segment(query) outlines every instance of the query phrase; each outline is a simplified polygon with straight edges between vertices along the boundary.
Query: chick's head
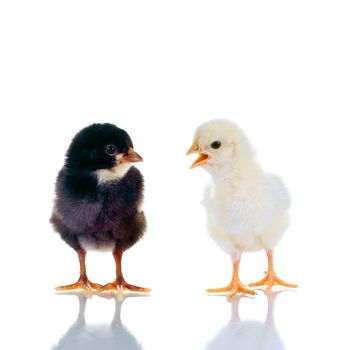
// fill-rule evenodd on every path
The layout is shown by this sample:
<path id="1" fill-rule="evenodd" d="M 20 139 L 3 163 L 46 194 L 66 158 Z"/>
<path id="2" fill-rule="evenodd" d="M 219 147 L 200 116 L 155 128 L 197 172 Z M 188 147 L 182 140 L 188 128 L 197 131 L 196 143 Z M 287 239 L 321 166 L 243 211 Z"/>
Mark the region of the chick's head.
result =
<path id="1" fill-rule="evenodd" d="M 201 166 L 210 172 L 222 168 L 233 165 L 235 163 L 246 161 L 254 158 L 254 152 L 245 134 L 239 127 L 229 120 L 223 119 L 215 119 L 205 123 L 198 127 L 194 135 L 193 143 L 187 153 L 188 154 L 198 153 L 198 157 L 191 166 L 191 168 Z"/>
<path id="2" fill-rule="evenodd" d="M 125 164 L 141 161 L 143 159 L 133 149 L 133 144 L 131 139 L 127 132 L 112 124 L 105 123 L 103 124 L 93 124 L 83 129 L 74 137 L 66 154 L 66 165 L 68 168 L 87 171 L 110 170 L 120 167 L 125 167 Z"/>

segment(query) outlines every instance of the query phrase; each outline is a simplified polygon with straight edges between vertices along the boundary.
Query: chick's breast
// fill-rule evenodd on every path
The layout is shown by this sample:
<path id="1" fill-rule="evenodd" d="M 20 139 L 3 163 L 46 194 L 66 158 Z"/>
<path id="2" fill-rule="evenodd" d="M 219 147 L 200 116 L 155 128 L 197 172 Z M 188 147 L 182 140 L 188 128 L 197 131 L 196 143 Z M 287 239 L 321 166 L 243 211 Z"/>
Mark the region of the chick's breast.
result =
<path id="1" fill-rule="evenodd" d="M 213 239 L 225 250 L 230 253 L 237 249 L 243 251 L 255 251 L 264 248 L 270 248 L 276 244 L 288 225 L 288 215 L 287 210 L 290 204 L 288 192 L 279 178 L 273 175 L 266 174 L 254 180 L 237 182 L 225 181 L 219 184 L 213 184 L 207 187 L 205 194 L 203 203 L 207 212 L 207 220 L 209 232 Z"/>
<path id="2" fill-rule="evenodd" d="M 139 170 L 133 167 L 129 171 L 122 179 L 111 184 L 106 185 L 101 191 L 103 198 L 103 206 L 97 221 L 97 231 L 110 233 L 112 238 L 116 243 L 116 248 L 127 249 L 137 242 L 143 235 L 146 228 L 146 219 L 144 213 L 140 209 L 143 199 L 143 178 Z"/>

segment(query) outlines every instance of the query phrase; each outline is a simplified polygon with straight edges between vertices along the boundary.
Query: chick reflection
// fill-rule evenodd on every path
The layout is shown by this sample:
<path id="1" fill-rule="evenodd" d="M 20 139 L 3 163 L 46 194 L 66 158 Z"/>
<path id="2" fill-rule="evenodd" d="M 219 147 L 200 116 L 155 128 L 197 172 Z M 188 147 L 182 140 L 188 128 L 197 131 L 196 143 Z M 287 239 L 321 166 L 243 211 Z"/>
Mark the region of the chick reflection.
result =
<path id="1" fill-rule="evenodd" d="M 232 311 L 231 312 L 231 318 L 228 324 L 222 328 L 218 335 L 207 344 L 206 350 L 230 350 L 234 349 L 247 350 L 253 350 L 257 349 L 262 350 L 282 350 L 286 349 L 276 328 L 274 320 L 274 305 L 276 297 L 278 293 L 271 293 L 267 296 L 268 304 L 268 308 L 265 322 L 261 322 L 256 320 L 245 321 L 241 321 L 239 314 L 239 304 L 241 297 L 235 297 L 231 302 Z"/>
<path id="2" fill-rule="evenodd" d="M 69 350 L 73 349 L 77 350 L 82 349 L 86 350 L 93 349 L 109 349 L 142 350 L 142 347 L 135 338 L 122 323 L 120 314 L 122 305 L 125 299 L 122 301 L 115 300 L 115 311 L 113 319 L 110 324 L 102 325 L 87 325 L 85 319 L 85 311 L 87 299 L 85 296 L 78 296 L 79 300 L 79 311 L 77 319 L 75 322 L 62 337 L 57 345 L 52 348 L 52 350 Z"/>

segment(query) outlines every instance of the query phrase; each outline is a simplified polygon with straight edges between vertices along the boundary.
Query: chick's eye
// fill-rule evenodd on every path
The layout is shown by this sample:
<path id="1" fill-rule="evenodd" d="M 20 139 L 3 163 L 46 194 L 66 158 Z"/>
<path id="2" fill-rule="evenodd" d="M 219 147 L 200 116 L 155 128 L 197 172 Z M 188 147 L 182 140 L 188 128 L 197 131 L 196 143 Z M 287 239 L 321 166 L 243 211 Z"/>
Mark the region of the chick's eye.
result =
<path id="1" fill-rule="evenodd" d="M 217 149 L 221 147 L 221 142 L 219 141 L 215 141 L 211 143 L 211 147 L 214 149 Z"/>
<path id="2" fill-rule="evenodd" d="M 107 145 L 105 149 L 105 152 L 109 155 L 115 155 L 113 154 L 117 153 L 117 147 L 114 145 Z"/>

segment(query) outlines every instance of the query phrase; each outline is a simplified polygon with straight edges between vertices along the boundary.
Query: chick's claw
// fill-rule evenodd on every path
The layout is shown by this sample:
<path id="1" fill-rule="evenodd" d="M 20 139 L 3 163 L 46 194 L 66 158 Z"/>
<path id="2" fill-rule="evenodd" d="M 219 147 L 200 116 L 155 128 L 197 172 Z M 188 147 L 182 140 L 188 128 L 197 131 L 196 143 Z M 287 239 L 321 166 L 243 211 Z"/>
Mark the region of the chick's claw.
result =
<path id="1" fill-rule="evenodd" d="M 110 282 L 112 283 L 108 283 L 100 288 L 99 288 L 98 292 L 103 292 L 108 291 L 106 292 L 113 291 L 117 291 L 118 289 L 118 284 L 115 282 Z"/>
<path id="2" fill-rule="evenodd" d="M 223 293 L 231 291 L 232 287 L 230 285 L 225 287 L 219 288 L 215 288 L 207 289 L 206 291 L 209 293 Z"/>
<path id="3" fill-rule="evenodd" d="M 291 284 L 284 281 L 279 278 L 274 274 L 267 273 L 267 274 L 263 279 L 259 281 L 254 283 L 250 283 L 249 286 L 252 287 L 262 286 L 266 285 L 267 286 L 266 291 L 269 292 L 271 291 L 273 286 L 278 285 L 289 288 L 296 288 L 299 286 L 295 284 Z"/>
<path id="4" fill-rule="evenodd" d="M 228 297 L 230 298 L 238 294 L 239 293 L 254 295 L 258 294 L 255 291 L 248 289 L 245 285 L 240 282 L 236 282 L 238 283 L 231 284 L 227 286 L 222 288 L 219 288 L 207 289 L 208 294 L 209 293 L 228 293 Z"/>
<path id="5" fill-rule="evenodd" d="M 150 293 L 151 289 L 132 285 L 123 280 L 124 281 L 118 282 L 116 281 L 112 282 L 100 287 L 98 290 L 99 293 L 108 292 L 116 292 L 118 293 L 126 291 L 136 292 L 143 293 Z"/>
<path id="6" fill-rule="evenodd" d="M 75 283 L 68 285 L 56 287 L 55 290 L 58 292 L 69 292 L 82 291 L 87 293 L 88 294 L 92 294 L 92 292 L 97 290 L 101 288 L 103 286 L 102 285 L 94 283 L 88 280 L 85 281 L 81 279 Z"/>
<path id="7" fill-rule="evenodd" d="M 125 282 L 124 286 L 123 284 L 123 289 L 126 290 L 137 292 L 148 293 L 152 292 L 151 291 L 151 289 L 143 287 L 141 287 L 129 284 Z"/>
<path id="8" fill-rule="evenodd" d="M 242 284 L 237 287 L 231 290 L 228 295 L 228 298 L 232 298 L 233 297 L 239 293 L 252 295 L 256 295 L 257 293 L 254 291 L 249 289 L 243 285 Z"/>

